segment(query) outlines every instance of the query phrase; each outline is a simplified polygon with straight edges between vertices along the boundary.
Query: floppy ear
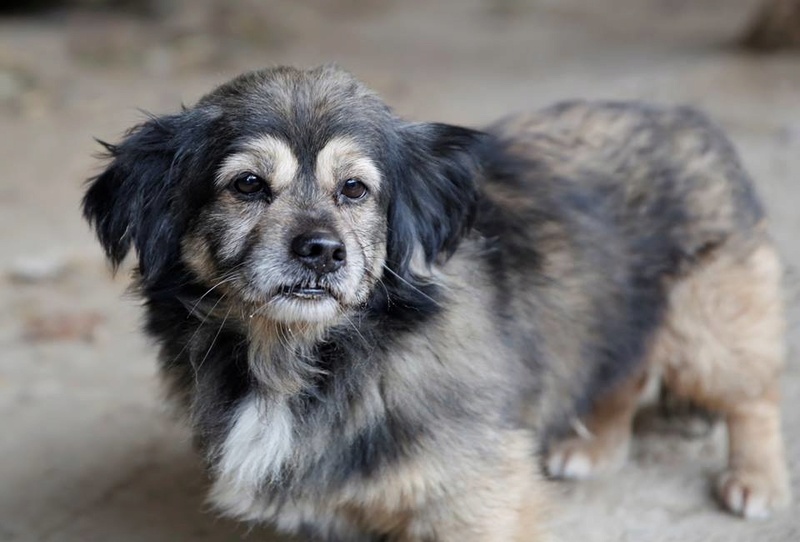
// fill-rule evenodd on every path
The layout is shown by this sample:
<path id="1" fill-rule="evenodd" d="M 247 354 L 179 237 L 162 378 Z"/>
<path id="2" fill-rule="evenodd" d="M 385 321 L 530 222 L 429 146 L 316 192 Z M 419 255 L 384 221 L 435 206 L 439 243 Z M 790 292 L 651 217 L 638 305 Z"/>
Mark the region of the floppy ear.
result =
<path id="1" fill-rule="evenodd" d="M 486 134 L 470 129 L 438 123 L 405 125 L 401 130 L 403 150 L 395 175 L 393 198 L 389 206 L 389 227 L 388 250 L 389 264 L 397 271 L 404 275 L 412 258 L 420 249 L 427 266 L 440 257 L 448 258 L 455 251 L 461 238 L 472 223 L 478 195 L 477 180 L 480 164 L 480 153 Z"/>
<path id="2" fill-rule="evenodd" d="M 172 191 L 180 175 L 183 160 L 177 135 L 180 115 L 152 119 L 132 129 L 120 144 L 114 145 L 101 142 L 112 161 L 103 173 L 92 179 L 83 200 L 83 215 L 92 224 L 109 260 L 115 268 L 122 262 L 132 246 L 136 248 L 142 280 L 147 283 L 159 276 L 177 255 L 179 236 L 176 212 L 173 208 Z"/>

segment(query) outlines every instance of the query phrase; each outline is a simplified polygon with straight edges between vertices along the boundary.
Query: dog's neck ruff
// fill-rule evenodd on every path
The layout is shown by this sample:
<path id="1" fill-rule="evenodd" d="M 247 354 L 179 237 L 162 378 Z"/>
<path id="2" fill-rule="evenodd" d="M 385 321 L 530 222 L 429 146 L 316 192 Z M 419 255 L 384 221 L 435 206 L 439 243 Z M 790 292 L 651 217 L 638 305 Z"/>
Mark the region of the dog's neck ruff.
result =
<path id="1" fill-rule="evenodd" d="M 262 390 L 268 394 L 287 398 L 300 393 L 309 386 L 314 377 L 320 375 L 323 370 L 319 367 L 317 348 L 320 343 L 325 340 L 326 334 L 332 326 L 323 324 L 302 322 L 289 324 L 268 319 L 255 317 L 250 319 L 248 330 L 248 363 L 250 371 Z"/>

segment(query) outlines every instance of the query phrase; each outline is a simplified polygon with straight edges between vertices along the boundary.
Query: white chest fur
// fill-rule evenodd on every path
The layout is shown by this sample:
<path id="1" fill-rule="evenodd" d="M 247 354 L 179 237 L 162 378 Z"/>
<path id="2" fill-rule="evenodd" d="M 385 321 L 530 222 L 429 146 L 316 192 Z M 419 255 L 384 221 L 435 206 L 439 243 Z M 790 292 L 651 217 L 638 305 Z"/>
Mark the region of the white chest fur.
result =
<path id="1" fill-rule="evenodd" d="M 232 427 L 220 449 L 215 471 L 215 478 L 209 497 L 214 504 L 226 513 L 239 518 L 249 520 L 264 519 L 274 513 L 266 503 L 260 503 L 257 497 L 259 490 L 266 482 L 275 481 L 280 477 L 282 468 L 290 458 L 293 444 L 294 422 L 293 416 L 286 402 L 266 402 L 252 395 L 244 399 L 237 408 Z"/>

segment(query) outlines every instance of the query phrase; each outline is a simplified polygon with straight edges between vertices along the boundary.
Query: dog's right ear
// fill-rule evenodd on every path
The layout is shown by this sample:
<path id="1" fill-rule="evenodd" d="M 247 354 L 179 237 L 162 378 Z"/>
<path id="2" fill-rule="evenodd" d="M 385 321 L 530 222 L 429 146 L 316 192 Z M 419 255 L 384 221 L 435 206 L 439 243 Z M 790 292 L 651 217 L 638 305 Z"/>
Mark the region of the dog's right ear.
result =
<path id="1" fill-rule="evenodd" d="M 400 131 L 402 145 L 401 160 L 394 169 L 393 200 L 389 210 L 388 260 L 393 271 L 405 276 L 413 256 L 418 253 L 428 266 L 438 258 L 452 255 L 465 232 L 469 229 L 474 215 L 478 196 L 478 178 L 480 174 L 480 151 L 486 143 L 487 134 L 467 128 L 438 123 L 408 123 Z"/>
<path id="2" fill-rule="evenodd" d="M 112 161 L 102 173 L 91 180 L 82 205 L 84 216 L 94 228 L 109 260 L 116 269 L 133 246 L 138 254 L 141 277 L 146 282 L 158 276 L 175 256 L 179 241 L 179 227 L 173 203 L 173 189 L 182 172 L 181 143 L 178 136 L 180 114 L 152 119 L 131 129 L 121 143 L 114 145 L 101 142 Z"/>

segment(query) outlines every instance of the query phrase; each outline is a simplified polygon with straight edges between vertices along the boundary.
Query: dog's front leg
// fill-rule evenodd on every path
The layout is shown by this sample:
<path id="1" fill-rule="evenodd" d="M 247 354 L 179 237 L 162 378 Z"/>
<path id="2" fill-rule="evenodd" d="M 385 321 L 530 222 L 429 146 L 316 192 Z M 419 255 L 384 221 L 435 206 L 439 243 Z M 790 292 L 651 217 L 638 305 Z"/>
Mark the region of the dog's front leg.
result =
<path id="1" fill-rule="evenodd" d="M 535 455 L 531 454 L 528 434 L 521 438 L 517 434 L 502 446 L 503 454 L 500 458 L 471 457 L 460 469 L 464 476 L 442 491 L 442 496 L 416 514 L 396 540 L 406 542 L 548 542 L 552 540 L 547 534 L 546 523 L 549 509 L 545 484 L 539 477 Z"/>

